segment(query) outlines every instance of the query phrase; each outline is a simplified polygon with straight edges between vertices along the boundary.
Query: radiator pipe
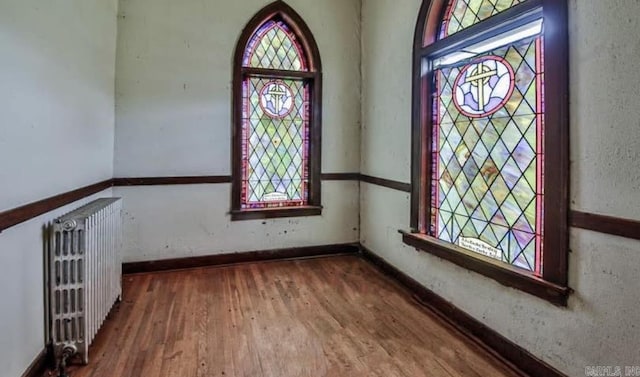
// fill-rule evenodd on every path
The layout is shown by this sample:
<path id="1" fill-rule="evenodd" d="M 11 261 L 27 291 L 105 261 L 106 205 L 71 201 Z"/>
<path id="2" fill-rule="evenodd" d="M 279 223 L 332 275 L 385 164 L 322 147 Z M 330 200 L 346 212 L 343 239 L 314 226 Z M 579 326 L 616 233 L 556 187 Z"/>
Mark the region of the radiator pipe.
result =
<path id="1" fill-rule="evenodd" d="M 74 356 L 77 352 L 77 351 L 76 347 L 72 345 L 69 345 L 64 347 L 58 369 L 58 377 L 69 377 L 65 370 L 67 362 L 67 358 L 68 359 Z"/>

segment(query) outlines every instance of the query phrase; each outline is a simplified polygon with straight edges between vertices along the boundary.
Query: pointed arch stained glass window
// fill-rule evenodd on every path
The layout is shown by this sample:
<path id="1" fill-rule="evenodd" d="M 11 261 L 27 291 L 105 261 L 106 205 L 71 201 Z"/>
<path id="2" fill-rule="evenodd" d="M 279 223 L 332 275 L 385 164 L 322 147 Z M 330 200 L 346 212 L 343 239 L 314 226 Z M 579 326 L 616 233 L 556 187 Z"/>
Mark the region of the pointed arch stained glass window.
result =
<path id="1" fill-rule="evenodd" d="M 310 103 L 309 83 L 301 78 L 283 77 L 264 71 L 254 74 L 250 73 L 245 76 L 242 85 L 243 117 L 242 136 L 242 154 L 243 158 L 242 171 L 241 209 L 252 209 L 297 206 L 306 205 L 308 200 L 309 138 Z M 249 40 L 243 55 L 243 67 L 270 70 L 304 71 L 308 71 L 306 58 L 296 36 L 285 22 L 280 20 L 270 20 L 261 25 Z"/>
<path id="2" fill-rule="evenodd" d="M 510 31 L 484 42 L 464 48 L 434 61 L 435 92 L 433 102 L 431 203 L 429 233 L 439 239 L 540 275 L 542 258 L 543 168 L 544 101 L 543 96 L 544 74 L 542 54 L 542 21 L 538 20 L 519 28 L 526 31 L 520 34 Z M 452 1 L 454 25 L 449 17 L 442 23 L 442 30 L 451 33 L 470 26 L 472 17 L 460 16 L 461 12 L 472 12 L 475 21 L 492 15 L 518 1 Z M 513 35 L 520 35 L 514 40 Z"/>

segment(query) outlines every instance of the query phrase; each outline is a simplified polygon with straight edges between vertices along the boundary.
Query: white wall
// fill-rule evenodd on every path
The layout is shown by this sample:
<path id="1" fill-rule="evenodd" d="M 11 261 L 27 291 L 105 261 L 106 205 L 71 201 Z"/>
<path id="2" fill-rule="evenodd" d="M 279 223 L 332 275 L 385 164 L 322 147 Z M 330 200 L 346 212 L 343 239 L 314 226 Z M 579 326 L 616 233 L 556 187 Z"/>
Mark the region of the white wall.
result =
<path id="1" fill-rule="evenodd" d="M 507 287 L 433 256 L 403 245 L 397 230 L 409 228 L 409 194 L 363 183 L 361 190 L 361 240 L 363 244 L 441 296 L 545 361 L 571 376 L 583 376 L 587 365 L 638 365 L 640 361 L 640 280 L 640 242 L 578 229 L 571 229 L 569 284 L 576 292 L 570 297 L 568 308 L 558 308 L 542 300 Z M 640 182 L 638 117 L 640 77 L 640 40 L 636 37 L 640 24 L 640 3 L 628 1 L 570 0 L 571 113 L 571 208 L 640 220 L 640 207 L 637 203 Z M 395 0 L 363 0 L 363 102 L 362 173 L 408 182 L 410 178 L 410 130 L 411 52 L 414 28 L 420 0 L 405 0 L 402 7 Z"/>
<path id="2" fill-rule="evenodd" d="M 322 216 L 285 218 L 269 220 L 231 222 L 226 214 L 229 209 L 230 185 L 224 184 L 157 186 L 142 189 L 138 187 L 115 188 L 116 195 L 125 197 L 125 262 L 130 261 L 164 259 L 223 253 L 330 244 L 358 241 L 358 182 L 324 182 L 322 187 L 325 205 Z"/>
<path id="3" fill-rule="evenodd" d="M 113 177 L 115 52 L 117 4 L 115 0 L 74 0 L 56 1 L 24 0 L 0 0 L 0 102 L 2 106 L 0 113 L 0 212 L 21 205 Z M 19 376 L 44 347 L 44 320 L 42 259 L 43 255 L 42 226 L 56 216 L 92 198 L 88 198 L 4 231 L 0 235 L 0 319 L 0 373 L 4 376 Z M 100 194 L 109 196 L 108 190 Z"/>
<path id="4" fill-rule="evenodd" d="M 112 177 L 114 132 L 114 84 L 115 76 L 114 59 L 116 27 L 115 16 L 117 5 L 116 0 L 69 0 L 53 2 L 44 2 L 36 0 L 0 0 L 0 46 L 3 54 L 0 60 L 0 101 L 3 105 L 0 117 L 0 182 L 10 182 L 15 189 L 0 188 L 0 211 L 11 208 Z"/>
<path id="5" fill-rule="evenodd" d="M 270 1 L 264 0 L 222 1 L 194 0 L 159 2 L 152 0 L 120 1 L 117 58 L 115 172 L 116 177 L 188 175 L 230 175 L 231 99 L 232 58 L 237 40 L 249 19 Z M 177 186 L 116 188 L 115 193 L 125 198 L 126 223 L 125 252 L 127 261 L 170 258 L 226 252 L 358 241 L 358 184 L 345 182 L 322 182 L 324 213 L 321 217 L 252 221 L 230 222 L 228 212 L 230 205 L 230 185 Z M 359 35 L 360 5 L 358 0 L 292 0 L 288 2 L 308 24 L 319 46 L 323 68 L 323 141 L 322 172 L 355 172 L 359 170 L 360 93 L 359 54 Z"/>

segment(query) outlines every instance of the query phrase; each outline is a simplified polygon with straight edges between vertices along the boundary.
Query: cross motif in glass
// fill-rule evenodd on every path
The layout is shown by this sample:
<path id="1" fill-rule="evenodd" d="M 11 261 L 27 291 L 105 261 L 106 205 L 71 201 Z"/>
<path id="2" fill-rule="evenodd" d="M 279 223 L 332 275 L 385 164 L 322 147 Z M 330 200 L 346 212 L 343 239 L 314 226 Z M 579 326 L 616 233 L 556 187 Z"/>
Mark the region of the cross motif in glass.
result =
<path id="1" fill-rule="evenodd" d="M 485 106 L 484 90 L 485 84 L 489 81 L 490 77 L 497 75 L 497 70 L 493 70 L 485 65 L 481 62 L 482 63 L 477 64 L 475 69 L 471 73 L 471 75 L 466 78 L 465 83 L 469 83 L 475 87 L 477 95 L 478 101 L 478 110 L 483 111 Z"/>
<path id="2" fill-rule="evenodd" d="M 496 56 L 486 56 L 477 61 L 462 68 L 454 84 L 455 90 L 454 103 L 462 114 L 471 117 L 483 117 L 491 114 L 503 106 L 510 96 L 513 90 L 514 81 L 513 78 L 513 68 L 503 58 Z"/>
<path id="3" fill-rule="evenodd" d="M 290 88 L 283 82 L 279 80 L 275 80 L 265 85 L 260 96 L 260 105 L 266 114 L 271 116 L 280 118 L 285 116 L 293 109 L 293 94 Z"/>

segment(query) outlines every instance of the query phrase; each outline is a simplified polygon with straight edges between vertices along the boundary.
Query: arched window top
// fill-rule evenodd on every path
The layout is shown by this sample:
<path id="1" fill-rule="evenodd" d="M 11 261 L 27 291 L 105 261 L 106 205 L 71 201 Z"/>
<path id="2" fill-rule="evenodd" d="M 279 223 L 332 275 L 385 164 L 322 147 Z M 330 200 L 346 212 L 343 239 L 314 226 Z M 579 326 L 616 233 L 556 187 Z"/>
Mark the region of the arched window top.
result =
<path id="1" fill-rule="evenodd" d="M 243 66 L 247 67 L 273 69 L 283 70 L 306 71 L 308 70 L 303 48 L 295 34 L 286 22 L 274 19 L 266 22 L 256 31 L 250 39 L 245 50 L 243 61 Z"/>
<path id="2" fill-rule="evenodd" d="M 450 0 L 446 9 L 444 17 L 439 32 L 439 38 L 441 39 L 467 28 L 488 18 L 506 10 L 526 0 Z"/>
<path id="3" fill-rule="evenodd" d="M 268 5 L 258 12 L 248 23 L 243 30 L 237 44 L 234 59 L 235 67 L 245 69 L 267 69 L 285 71 L 312 72 L 318 73 L 322 72 L 319 49 L 311 31 L 305 22 L 297 12 L 283 1 L 279 0 Z"/>

